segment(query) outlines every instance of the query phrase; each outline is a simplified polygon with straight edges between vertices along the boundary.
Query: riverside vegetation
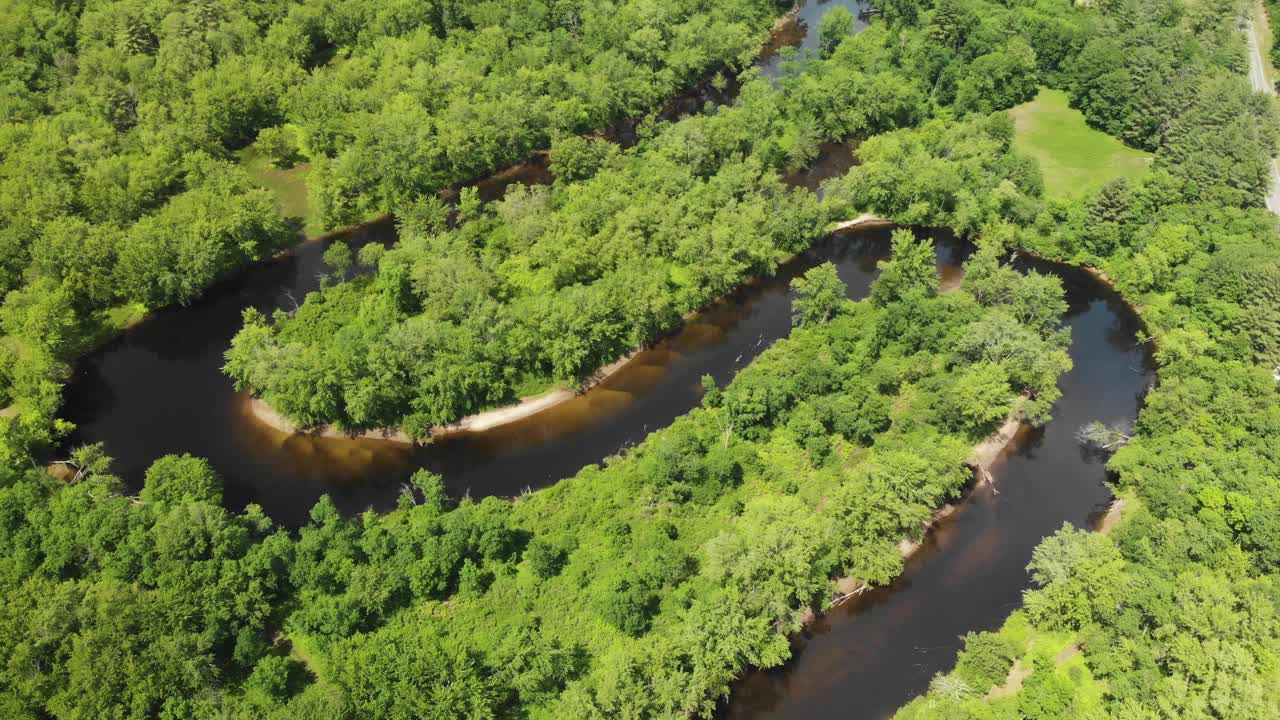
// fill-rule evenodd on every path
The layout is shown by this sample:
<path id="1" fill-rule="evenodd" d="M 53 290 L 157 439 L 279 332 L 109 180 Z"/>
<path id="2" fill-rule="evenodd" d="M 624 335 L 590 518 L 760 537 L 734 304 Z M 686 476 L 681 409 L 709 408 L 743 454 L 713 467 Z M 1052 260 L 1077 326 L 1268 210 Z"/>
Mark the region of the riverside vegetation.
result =
<path id="1" fill-rule="evenodd" d="M 1029 568 L 1036 587 L 1025 596 L 1025 609 L 997 635 L 972 635 L 954 671 L 936 678 L 929 693 L 898 713 L 902 720 L 973 718 L 1275 718 L 1280 712 L 1274 692 L 1280 648 L 1280 523 L 1280 457 L 1276 456 L 1280 411 L 1273 371 L 1280 363 L 1279 315 L 1280 245 L 1275 217 L 1261 209 L 1278 130 L 1270 100 L 1249 92 L 1236 22 L 1246 9 L 1237 3 L 1141 3 L 1103 5 L 1095 36 L 1082 50 L 1064 87 L 1090 123 L 1156 153 L 1153 171 L 1137 181 L 1117 179 L 1079 202 L 1052 202 L 1008 218 L 997 230 L 1012 243 L 1061 260 L 1097 266 L 1140 309 L 1155 342 L 1159 377 L 1134 428 L 1108 431 L 1111 470 L 1127 507 L 1124 519 L 1109 536 L 1064 529 L 1037 549 Z M 848 198 L 866 197 L 864 185 L 893 189 L 910 155 L 895 153 L 879 166 L 870 161 L 845 180 Z M 899 196 L 859 206 L 890 213 L 911 201 L 907 186 Z M 1015 659 L 1019 661 L 1021 690 L 986 693 L 1003 682 Z M 928 131 L 910 131 L 896 141 L 907 147 L 930 143 Z"/>
<path id="2" fill-rule="evenodd" d="M 828 592 L 833 573 L 882 584 L 901 572 L 898 538 L 918 535 L 935 507 L 958 492 L 971 476 L 962 463 L 974 443 L 1014 413 L 1037 415 L 1053 401 L 1057 375 L 1069 365 L 1057 320 L 1065 308 L 1057 280 L 1001 266 L 996 244 L 978 251 L 961 292 L 938 294 L 932 242 L 900 230 L 869 301 L 853 304 L 831 265 L 818 266 L 797 282 L 794 335 L 771 348 L 724 389 L 709 385 L 701 407 L 625 455 L 520 500 L 449 501 L 439 478 L 421 470 L 393 513 L 345 518 L 323 499 L 295 542 L 255 510 L 232 516 L 221 509 L 217 475 L 199 458 L 171 456 L 155 463 L 137 500 L 117 494 L 118 480 L 92 458 L 80 458 L 88 477 L 64 488 L 33 470 L 7 479 L 3 496 L 12 515 L 28 518 L 5 535 L 18 548 L 9 567 L 24 579 L 6 600 L 4 619 L 11 672 L 39 683 L 9 684 L 11 708 L 46 707 L 59 714 L 97 714 L 122 705 L 178 716 L 279 712 L 310 717 L 557 717 L 707 714 L 745 664 L 776 664 L 788 655 L 787 635 Z M 65 614 L 61 638 L 37 639 L 48 612 Z M 93 670 L 123 655 L 135 670 L 126 678 Z M 267 642 L 281 628 L 294 652 Z M 37 670 L 50 661 L 61 669 L 51 676 Z"/>
<path id="3" fill-rule="evenodd" d="M 430 429 L 552 383 L 570 384 L 676 325 L 682 317 L 752 276 L 766 273 L 814 240 L 830 213 L 809 193 L 784 186 L 778 173 L 802 167 L 816 156 L 821 143 L 864 137 L 920 121 L 940 99 L 960 110 L 981 112 L 1027 100 L 1035 94 L 1037 61 L 1024 40 L 952 62 L 924 51 L 927 33 L 915 34 L 916 51 L 899 58 L 888 30 L 875 27 L 816 62 L 781 78 L 778 88 L 748 72 L 736 103 L 672 126 L 625 154 L 603 141 L 569 137 L 551 147 L 555 186 L 517 190 L 490 209 L 465 196 L 450 231 L 444 206 L 432 199 L 406 206 L 400 217 L 402 241 L 396 250 L 367 258 L 378 272 L 310 295 L 299 311 L 269 320 L 252 313 L 227 355 L 227 373 L 301 427 L 329 422 L 350 429 L 401 425 L 411 436 L 426 437 Z M 1010 159 L 1007 167 L 981 170 L 1008 173 L 1022 192 L 1038 192 L 1039 177 L 1028 160 Z M 1053 15 L 1028 12 L 1024 25 L 1053 27 Z M 953 83 L 949 94 L 930 87 L 931 74 Z M 997 68 L 1009 82 L 995 88 L 984 84 Z"/>
<path id="4" fill-rule="evenodd" d="M 256 0 L 252 2 L 54 2 L 27 0 L 7 4 L 0 22 L 0 293 L 6 293 L 0 312 L 0 404 L 14 404 L 18 418 L 2 420 L 13 462 L 67 429 L 54 421 L 69 360 L 150 308 L 193 301 L 216 280 L 295 241 L 302 218 L 282 219 L 276 199 L 235 162 L 234 152 L 251 142 L 280 165 L 309 162 L 308 186 L 321 223 L 329 228 L 391 211 L 404 198 L 428 194 L 525 158 L 555 135 L 601 130 L 620 118 L 645 115 L 666 98 L 716 72 L 732 73 L 753 59 L 780 8 L 771 0 L 635 0 L 599 7 L 594 2 L 434 1 L 411 3 Z"/>
<path id="5" fill-rule="evenodd" d="M 785 636 L 830 592 L 833 575 L 885 583 L 902 569 L 896 539 L 917 534 L 934 507 L 964 486 L 967 450 L 1011 412 L 1047 420 L 1065 358 L 1057 282 L 1000 265 L 1005 246 L 1100 266 L 1142 310 L 1158 343 L 1161 380 L 1113 468 L 1138 507 L 1115 538 L 1065 531 L 1037 550 L 1026 613 L 1035 632 L 1069 634 L 1084 648 L 1071 673 L 1041 662 L 1014 699 L 990 705 L 981 697 L 1021 651 L 1009 637 L 975 636 L 956 671 L 904 712 L 919 717 L 1272 717 L 1278 638 L 1275 381 L 1276 221 L 1258 208 L 1275 139 L 1274 111 L 1243 85 L 1234 3 L 1121 2 L 1076 8 L 1047 2 L 1012 7 L 974 0 L 886 3 L 871 30 L 826 44 L 827 57 L 798 64 L 776 90 L 748 77 L 736 106 L 660 129 L 626 154 L 589 139 L 559 145 L 557 185 L 486 209 L 464 199 L 453 231 L 430 200 L 401 205 L 406 241 L 379 259 L 370 278 L 331 285 L 291 318 L 252 318 L 228 360 L 244 382 L 266 382 L 261 366 L 306 371 L 305 353 L 355 359 L 338 388 L 363 384 L 366 399 L 329 394 L 301 418 L 352 423 L 426 423 L 510 396 L 532 376 L 570 381 L 810 240 L 825 220 L 869 209 L 908 224 L 948 226 L 980 242 L 960 292 L 936 294 L 931 246 L 902 231 L 868 301 L 848 303 L 831 268 L 819 267 L 797 284 L 796 330 L 721 389 L 709 384 L 702 406 L 627 454 L 517 501 L 446 499 L 439 478 L 420 472 L 393 513 L 344 518 L 323 500 L 295 538 L 253 508 L 234 515 L 221 507 L 217 474 L 199 458 L 160 458 L 136 498 L 123 495 L 99 447 L 77 450 L 78 482 L 69 485 L 23 465 L 29 448 L 12 435 L 0 488 L 2 705 L 10 717 L 664 717 L 706 714 L 744 666 L 782 663 L 790 651 Z M 1040 83 L 1066 90 L 1092 124 L 1156 153 L 1152 172 L 1073 200 L 1043 201 L 1037 166 L 1012 150 L 1013 124 L 1003 110 L 1031 99 Z M 782 187 L 778 170 L 805 162 L 818 142 L 859 135 L 862 165 L 831 185 L 822 203 Z M 532 347 L 515 307 L 549 308 L 574 292 L 593 321 Z M 460 308 L 487 313 L 506 341 L 482 370 L 435 361 L 437 351 L 471 350 Z M 370 364 L 366 357 L 401 351 L 367 330 L 409 326 L 433 342 L 409 364 Z M 641 304 L 610 308 L 635 266 L 654 275 Z M 417 373 L 399 387 L 370 372 L 383 367 Z M 484 390 L 450 396 L 438 390 L 453 382 Z M 262 388 L 283 406 L 291 400 L 287 386 Z"/>

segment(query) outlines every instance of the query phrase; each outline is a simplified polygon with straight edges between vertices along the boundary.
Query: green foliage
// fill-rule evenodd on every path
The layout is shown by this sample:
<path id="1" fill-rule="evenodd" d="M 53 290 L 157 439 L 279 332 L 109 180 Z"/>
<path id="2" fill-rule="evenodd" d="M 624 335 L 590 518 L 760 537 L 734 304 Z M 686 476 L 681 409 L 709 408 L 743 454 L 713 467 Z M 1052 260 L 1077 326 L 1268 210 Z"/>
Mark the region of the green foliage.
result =
<path id="1" fill-rule="evenodd" d="M 791 281 L 791 290 L 797 295 L 793 302 L 792 319 L 793 325 L 800 326 L 807 324 L 826 322 L 836 315 L 847 298 L 847 287 L 840 278 L 834 264 L 825 263 L 807 271 L 804 275 Z"/>
<path id="2" fill-rule="evenodd" d="M 162 2 L 142 7 L 133 2 L 75 3 L 16 2 L 7 6 L 0 23 L 0 199 L 0 293 L 6 296 L 4 329 L 31 350 L 17 354 L 22 373 L 44 371 L 48 380 L 61 380 L 59 364 L 98 339 L 102 314 L 116 306 L 139 303 L 151 306 L 189 302 L 223 275 L 276 249 L 289 236 L 271 194 L 258 190 L 227 158 L 230 151 L 281 119 L 280 97 L 306 74 L 300 60 L 313 54 L 309 38 L 299 38 L 302 57 L 269 60 L 261 43 L 271 26 L 286 22 L 288 6 L 272 2 L 223 4 Z M 28 404 L 43 404 L 31 387 L 6 381 L 6 394 Z"/>
<path id="3" fill-rule="evenodd" d="M 283 657 L 267 655 L 258 661 L 246 683 L 246 688 L 251 691 L 259 692 L 274 700 L 283 698 L 287 694 L 289 682 L 290 668 L 289 661 Z"/>
<path id="4" fill-rule="evenodd" d="M 883 585 L 903 570 L 896 544 L 964 485 L 971 437 L 1011 412 L 1047 419 L 1066 359 L 1060 284 L 1000 263 L 1006 245 L 1101 267 L 1141 309 L 1158 344 L 1161 381 L 1110 469 L 1142 506 L 1114 540 L 1065 528 L 1034 552 L 1026 612 L 1036 630 L 1078 638 L 1084 657 L 1063 667 L 1039 657 L 1018 696 L 989 706 L 981 697 L 1017 651 L 989 636 L 971 636 L 953 674 L 940 677 L 911 717 L 1272 718 L 1280 629 L 1274 602 L 1280 558 L 1275 383 L 1276 223 L 1258 208 L 1276 141 L 1272 107 L 1244 89 L 1232 2 L 993 5 L 979 0 L 882 3 L 884 22 L 852 38 L 825 25 L 826 57 L 799 63 L 777 86 L 749 76 L 735 105 L 650 131 L 630 152 L 578 135 L 646 111 L 711 68 L 743 66 L 776 4 L 678 1 L 655 3 L 216 4 L 15 5 L 0 24 L 0 272 L 3 375 L 19 414 L 0 419 L 0 658 L 0 715 L 21 717 L 561 717 L 707 717 L 743 667 L 774 667 L 789 656 L 788 637 L 842 575 Z M 292 124 L 311 168 L 313 196 L 331 224 L 394 209 L 402 227 L 400 246 L 359 256 L 374 273 L 315 293 L 292 318 L 274 324 L 252 310 L 228 354 L 228 373 L 305 423 L 403 424 L 415 434 L 510 396 L 519 379 L 537 375 L 572 381 L 672 327 L 681 316 L 808 245 L 828 218 L 868 209 L 906 224 L 945 225 L 981 241 L 959 293 L 938 293 L 931 244 L 900 232 L 869 303 L 839 303 L 829 269 L 803 279 L 799 326 L 721 390 L 709 383 L 703 405 L 623 456 L 519 501 L 448 502 L 440 477 L 420 471 L 395 512 L 343 518 L 326 497 L 292 540 L 253 507 L 228 515 L 217 476 L 200 459 L 168 455 L 151 467 L 138 500 L 125 497 L 100 448 L 76 451 L 80 482 L 60 485 L 29 465 L 67 426 L 55 422 L 59 379 L 104 307 L 189 302 L 216 279 L 288 239 L 272 199 L 223 158 L 238 145 Z M 1062 85 L 1090 124 L 1157 155 L 1153 173 L 1066 201 L 1042 203 L 1038 167 L 1011 149 L 1015 126 L 1001 110 L 1029 98 L 1039 81 Z M 556 186 L 515 192 L 491 207 L 464 193 L 454 227 L 432 191 L 550 145 Z M 823 142 L 859 138 L 859 166 L 830 186 L 823 206 L 778 180 Z M 275 653 L 280 632 L 310 673 Z"/>
<path id="5" fill-rule="evenodd" d="M 551 146 L 550 155 L 550 170 L 555 176 L 558 182 L 572 183 L 589 179 L 605 166 L 617 161 L 620 154 L 617 146 L 603 139 L 570 135 L 556 140 Z"/>
<path id="6" fill-rule="evenodd" d="M 931 295 L 937 292 L 936 264 L 932 243 L 926 238 L 917 238 L 910 229 L 896 229 L 892 235 L 892 258 L 879 263 L 881 273 L 875 284 L 871 296 L 873 302 L 884 305 L 921 295 Z"/>
<path id="7" fill-rule="evenodd" d="M 1011 641 L 1002 635 L 994 633 L 977 633 L 969 632 L 964 637 L 965 646 L 959 655 L 954 674 L 966 682 L 970 687 L 980 690 L 1003 684 L 1014 661 L 1018 654 L 1018 650 Z"/>
<path id="8" fill-rule="evenodd" d="M 1009 380 L 1006 370 L 996 363 L 980 362 L 960 374 L 950 392 L 944 399 L 944 407 L 956 429 L 976 437 L 987 434 L 1007 416 L 1012 405 L 1009 388 Z"/>
<path id="9" fill-rule="evenodd" d="M 977 235 L 984 226 L 1000 222 L 1030 223 L 1038 209 L 1035 199 L 1043 185 L 1035 164 L 1009 151 L 1013 127 L 1004 113 L 984 118 L 977 117 L 958 123 L 931 121 L 918 128 L 883 134 L 865 141 L 857 151 L 862 163 L 842 178 L 827 184 L 833 204 L 852 213 L 867 211 L 913 225 L 947 226 L 966 236 Z"/>
<path id="10" fill-rule="evenodd" d="M 24 339 L 27 345 L 49 357 L 58 358 L 68 357 L 82 338 L 82 321 L 76 311 L 73 293 L 66 287 L 48 278 L 43 278 L 28 286 L 11 291 L 0 308 L 0 326 L 8 335 Z"/>
<path id="11" fill-rule="evenodd" d="M 1051 661 L 1039 659 L 1030 677 L 1026 680 L 1022 691 L 1018 696 L 1018 710 L 1024 717 L 1048 720 L 1066 720 L 1077 716 L 1072 703 L 1073 688 L 1071 684 L 1055 672 Z"/>
<path id="12" fill-rule="evenodd" d="M 354 254 L 348 243 L 337 239 L 325 250 L 322 256 L 323 263 L 333 271 L 333 275 L 340 280 L 344 278 L 353 265 L 354 259 Z"/>
<path id="13" fill-rule="evenodd" d="M 552 162 L 580 180 L 603 158 L 578 153 L 570 160 L 563 151 L 585 147 L 570 137 L 604 129 L 622 119 L 642 117 L 671 96 L 720 70 L 736 74 L 754 58 L 779 7 L 771 0 L 666 0 L 660 3 L 628 0 L 606 7 L 577 2 L 533 3 L 432 3 L 410 11 L 371 3 L 320 3 L 326 16 L 319 29 L 329 46 L 350 48 L 350 58 L 315 69 L 280 98 L 287 120 L 298 128 L 301 149 L 314 164 L 308 182 L 320 213 L 330 227 L 400 208 L 414 199 L 524 160 L 559 137 Z M 588 142 L 585 146 L 609 154 L 605 146 Z"/>
<path id="14" fill-rule="evenodd" d="M 62 380 L 62 363 L 113 329 L 100 327 L 101 314 L 116 306 L 138 304 L 155 307 L 193 302 L 210 284 L 294 239 L 276 199 L 315 232 L 320 218 L 333 227 L 385 212 L 527 157 L 552 139 L 604 129 L 619 119 L 638 117 L 713 71 L 741 69 L 751 59 L 777 9 L 771 1 L 631 0 L 606 9 L 574 3 L 430 2 L 413 7 L 365 2 L 255 0 L 243 3 L 112 0 L 85 5 L 22 0 L 8 5 L 0 21 L 0 296 L 11 297 L 5 330 L 36 349 L 13 354 L 15 374 L 44 371 L 48 380 Z M 28 385 L 4 377 L 0 395 L 42 408 L 26 422 L 53 417 Z M 578 162 L 588 171 L 615 152 L 605 143 L 590 143 L 595 157 Z M 237 154 L 255 166 L 252 177 L 229 162 Z M 307 159 L 305 166 L 288 173 L 268 167 L 262 156 L 281 169 Z"/>
<path id="15" fill-rule="evenodd" d="M 570 385 L 674 326 L 684 314 L 714 300 L 750 276 L 771 273 L 779 261 L 812 243 L 826 217 L 811 193 L 785 186 L 779 172 L 791 161 L 782 144 L 802 125 L 825 141 L 895 126 L 915 116 L 922 102 L 913 84 L 850 51 L 775 89 L 763 78 L 748 76 L 736 105 L 667 126 L 626 153 L 600 140 L 565 137 L 552 148 L 552 164 L 566 173 L 550 188 L 514 188 L 501 201 L 485 206 L 464 193 L 455 227 L 447 228 L 445 208 L 432 201 L 415 203 L 401 214 L 401 242 L 379 261 L 377 274 L 312 295 L 299 312 L 271 326 L 254 318 L 232 343 L 226 369 L 240 387 L 251 389 L 302 426 L 332 422 L 344 427 L 400 426 L 418 437 L 483 408 L 514 400 L 517 386 L 532 377 Z M 870 92 L 878 100 L 851 114 L 840 108 Z M 856 38 L 841 47 L 857 48 Z M 872 37 L 872 48 L 886 40 Z"/>
<path id="16" fill-rule="evenodd" d="M 222 481 L 206 460 L 185 454 L 165 456 L 155 461 L 147 470 L 141 495 L 143 501 L 173 506 L 188 502 L 197 502 L 215 506 L 222 503 Z"/>
<path id="17" fill-rule="evenodd" d="M 1016 38 L 999 51 L 976 57 L 957 82 L 955 106 L 962 111 L 984 113 L 1011 108 L 1034 97 L 1037 91 L 1038 77 L 1038 67 L 1035 51 L 1022 38 Z"/>
<path id="18" fill-rule="evenodd" d="M 161 210 L 140 220 L 120 241 L 117 273 L 127 298 L 155 307 L 193 301 L 208 285 L 251 260 L 260 259 L 282 245 L 290 236 L 272 197 L 264 190 L 253 188 L 243 170 L 224 162 L 199 157 L 192 168 L 191 189 L 177 196 Z"/>
<path id="19" fill-rule="evenodd" d="M 224 511 L 203 461 L 171 455 L 151 468 L 141 504 L 115 493 L 120 482 L 105 472 L 94 472 L 73 486 L 52 481 L 43 471 L 6 468 L 0 487 L 0 503 L 6 518 L 0 531 L 6 549 L 4 579 L 0 583 L 0 644 L 10 661 L 3 682 L 6 692 L 21 710 L 63 716 L 112 716 L 127 707 L 140 716 L 208 716 L 219 702 L 207 694 L 216 677 L 236 677 L 259 662 L 265 633 L 284 597 L 292 549 L 286 534 L 269 534 L 271 524 L 254 508 L 236 517 Z M 106 670 L 125 667 L 136 669 L 142 676 Z"/>
<path id="20" fill-rule="evenodd" d="M 998 717 L 1003 712 L 1026 718 L 1109 717 L 1272 717 L 1280 714 L 1271 692 L 1280 655 L 1280 617 L 1274 603 L 1278 550 L 1273 514 L 1280 464 L 1274 451 L 1278 411 L 1271 311 L 1278 240 L 1275 218 L 1260 209 L 1275 141 L 1274 111 L 1268 100 L 1250 92 L 1243 78 L 1223 72 L 1241 68 L 1234 3 L 1102 4 L 1096 30 L 1065 67 L 1071 99 L 1091 124 L 1156 154 L 1155 170 L 1135 180 L 1118 178 L 1069 202 L 1056 202 L 993 227 L 968 267 L 966 282 L 977 281 L 983 305 L 1012 307 L 996 257 L 996 239 L 1064 260 L 1098 266 L 1140 311 L 1155 344 L 1161 381 L 1149 392 L 1135 428 L 1108 464 L 1127 502 L 1138 506 L 1116 531 L 1115 539 L 1066 528 L 1040 544 L 1028 568 L 1037 587 L 1025 595 L 1026 614 L 1037 633 L 1059 633 L 1079 639 L 1081 661 L 1037 657 L 1020 692 L 1008 699 L 948 698 L 940 686 L 902 712 L 902 717 Z M 991 326 L 970 352 L 995 352 L 1011 334 Z"/>
<path id="21" fill-rule="evenodd" d="M 829 57 L 846 37 L 852 35 L 855 27 L 855 17 L 848 9 L 839 5 L 825 12 L 819 22 L 818 29 L 819 47 L 824 57 Z"/>
<path id="22" fill-rule="evenodd" d="M 386 246 L 376 242 L 367 244 L 361 247 L 357 254 L 356 258 L 359 265 L 364 269 L 371 271 L 376 270 L 385 255 L 387 250 Z"/>
<path id="23" fill-rule="evenodd" d="M 536 538 L 529 543 L 524 552 L 524 559 L 533 574 L 540 579 L 547 579 L 557 574 L 563 564 L 563 557 L 561 552 L 549 543 L 539 538 Z"/>
<path id="24" fill-rule="evenodd" d="M 296 132 L 290 125 L 264 128 L 258 133 L 256 143 L 257 149 L 272 161 L 275 166 L 282 168 L 291 167 L 296 161 L 298 154 L 298 142 Z"/>
<path id="25" fill-rule="evenodd" d="M 706 715 L 746 665 L 774 666 L 788 656 L 787 636 L 831 591 L 831 577 L 847 575 L 874 585 L 890 582 L 903 568 L 896 540 L 916 536 L 935 506 L 959 492 L 971 475 L 963 463 L 971 445 L 941 408 L 959 378 L 992 362 L 964 356 L 954 338 L 975 320 L 1009 313 L 999 301 L 985 306 L 968 290 L 943 295 L 916 290 L 887 305 L 839 299 L 840 312 L 800 325 L 719 390 L 711 382 L 706 403 L 624 455 L 520 500 L 447 503 L 440 477 L 421 470 L 396 511 L 345 518 L 324 498 L 291 546 L 291 561 L 280 569 L 292 592 L 283 632 L 307 650 L 320 675 L 305 686 L 259 642 L 235 640 L 234 662 L 247 676 L 244 699 L 261 707 L 351 708 L 367 715 L 415 717 L 462 711 L 486 717 L 508 707 L 543 717 Z M 930 242 L 899 234 L 901 278 L 932 284 L 934 256 Z M 1045 355 L 1060 346 L 1055 324 L 1027 312 Z M 994 673 L 993 647 L 973 640 L 971 674 Z M 1011 297 L 1027 296 L 1020 284 L 1040 282 L 997 265 L 994 271 Z M 828 297 L 842 286 L 829 265 L 806 277 Z M 1005 413 L 1015 389 L 1008 381 L 985 413 Z M 938 357 L 940 362 L 903 362 L 904 357 Z M 319 700 L 320 687 L 335 696 Z"/>

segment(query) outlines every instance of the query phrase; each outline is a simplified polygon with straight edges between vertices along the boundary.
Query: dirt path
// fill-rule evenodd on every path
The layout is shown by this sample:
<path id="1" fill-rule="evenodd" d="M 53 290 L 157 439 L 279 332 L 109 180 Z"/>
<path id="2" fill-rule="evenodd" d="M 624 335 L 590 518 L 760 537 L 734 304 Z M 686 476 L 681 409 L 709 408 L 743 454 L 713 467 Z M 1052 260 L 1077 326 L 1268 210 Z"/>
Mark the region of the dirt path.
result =
<path id="1" fill-rule="evenodd" d="M 1250 62 L 1248 75 L 1251 84 L 1256 91 L 1272 96 L 1276 94 L 1274 86 L 1268 81 L 1264 67 L 1264 61 L 1260 51 L 1256 28 L 1251 19 L 1246 26 L 1246 33 Z M 1272 187 L 1266 198 L 1266 206 L 1272 213 L 1280 214 L 1280 166 L 1273 157 L 1271 164 Z"/>
<path id="2" fill-rule="evenodd" d="M 1253 0 L 1251 7 L 1252 18 L 1255 25 L 1257 43 L 1262 56 L 1264 73 L 1265 77 L 1274 88 L 1276 79 L 1276 70 L 1271 59 L 1274 41 L 1270 18 L 1269 14 L 1262 0 Z"/>
<path id="3" fill-rule="evenodd" d="M 993 687 L 987 694 L 987 699 L 997 699 L 1014 695 L 1020 691 L 1024 681 L 1033 673 L 1033 668 L 1023 666 L 1021 659 L 1017 659 L 1011 668 L 1003 684 Z"/>

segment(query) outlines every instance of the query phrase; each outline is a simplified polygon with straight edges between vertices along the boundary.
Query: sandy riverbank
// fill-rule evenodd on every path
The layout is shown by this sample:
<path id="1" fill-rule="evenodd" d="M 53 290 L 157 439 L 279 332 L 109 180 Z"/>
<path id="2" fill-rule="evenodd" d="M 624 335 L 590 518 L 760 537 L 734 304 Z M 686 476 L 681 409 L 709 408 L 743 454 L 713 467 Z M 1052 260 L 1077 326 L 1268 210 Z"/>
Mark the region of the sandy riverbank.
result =
<path id="1" fill-rule="evenodd" d="M 832 224 L 827 229 L 828 233 L 840 231 L 858 227 L 886 227 L 896 224 L 892 220 L 870 213 L 864 213 L 852 219 Z"/>
<path id="2" fill-rule="evenodd" d="M 523 399 L 515 403 L 465 417 L 450 425 L 433 428 L 431 437 L 436 438 L 464 432 L 481 432 L 531 417 L 567 401 L 579 394 L 567 389 L 555 389 L 543 394 Z M 329 425 L 300 429 L 261 398 L 247 397 L 247 414 L 256 421 L 284 433 L 301 433 L 317 437 L 340 439 L 375 439 L 411 445 L 415 440 L 398 428 L 385 428 L 360 431 L 344 431 Z M 638 348 L 622 358 L 598 370 L 583 384 L 580 392 L 585 392 L 619 371 L 644 348 Z M 893 225 L 892 221 L 870 213 L 864 213 L 850 220 L 834 224 L 827 229 L 828 233 L 860 227 L 879 227 Z M 696 315 L 695 311 L 684 316 L 686 321 Z"/>
<path id="3" fill-rule="evenodd" d="M 527 418 L 574 398 L 579 393 L 563 388 L 556 388 L 544 394 L 523 399 L 511 404 L 465 417 L 452 424 L 433 428 L 430 437 L 437 438 L 465 432 L 482 432 Z M 350 432 L 329 425 L 300 429 L 260 398 L 248 396 L 248 412 L 253 419 L 282 432 L 307 434 L 312 436 L 339 439 L 375 439 L 406 444 L 415 443 L 414 439 L 401 430 L 389 428 Z M 602 382 L 625 367 L 641 350 L 637 350 L 601 368 L 582 384 L 582 393 Z"/>
<path id="4" fill-rule="evenodd" d="M 1017 446 L 1013 443 L 1022 429 L 1027 426 L 1018 418 L 1010 417 L 999 429 L 975 446 L 966 462 L 975 472 L 978 483 L 993 482 L 992 469 L 996 462 Z M 904 560 L 909 559 L 922 548 L 929 531 L 944 519 L 958 511 L 964 499 L 959 499 L 939 507 L 924 524 L 920 540 L 904 538 L 899 541 L 898 548 Z M 866 584 L 851 577 L 837 579 L 834 599 L 827 607 L 833 607 L 869 589 Z"/>
<path id="5" fill-rule="evenodd" d="M 1121 523 L 1129 509 L 1129 504 L 1124 497 L 1116 497 L 1109 505 L 1107 509 L 1101 516 L 1096 523 L 1094 530 L 1102 534 L 1109 534 Z"/>
<path id="6" fill-rule="evenodd" d="M 975 446 L 965 463 L 975 471 L 977 483 L 993 483 L 992 466 L 1012 448 L 1015 439 L 1025 424 L 1019 419 L 1011 416 L 999 429 Z M 949 503 L 938 509 L 925 525 L 926 532 L 940 521 L 957 511 L 960 500 L 955 503 Z M 905 560 L 915 554 L 923 546 L 923 535 L 921 540 L 915 541 L 905 538 L 899 542 L 899 548 Z"/>

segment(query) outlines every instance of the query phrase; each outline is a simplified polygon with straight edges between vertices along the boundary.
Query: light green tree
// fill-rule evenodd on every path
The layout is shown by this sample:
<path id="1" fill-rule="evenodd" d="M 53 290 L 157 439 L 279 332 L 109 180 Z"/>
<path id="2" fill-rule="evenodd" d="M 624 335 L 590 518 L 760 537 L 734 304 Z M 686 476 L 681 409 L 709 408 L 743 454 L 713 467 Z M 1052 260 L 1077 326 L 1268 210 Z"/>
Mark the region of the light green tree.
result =
<path id="1" fill-rule="evenodd" d="M 793 301 L 792 319 L 793 327 L 826 322 L 836 315 L 847 298 L 847 285 L 841 280 L 834 264 L 828 262 L 813 268 L 791 282 L 791 289 L 797 295 Z"/>

